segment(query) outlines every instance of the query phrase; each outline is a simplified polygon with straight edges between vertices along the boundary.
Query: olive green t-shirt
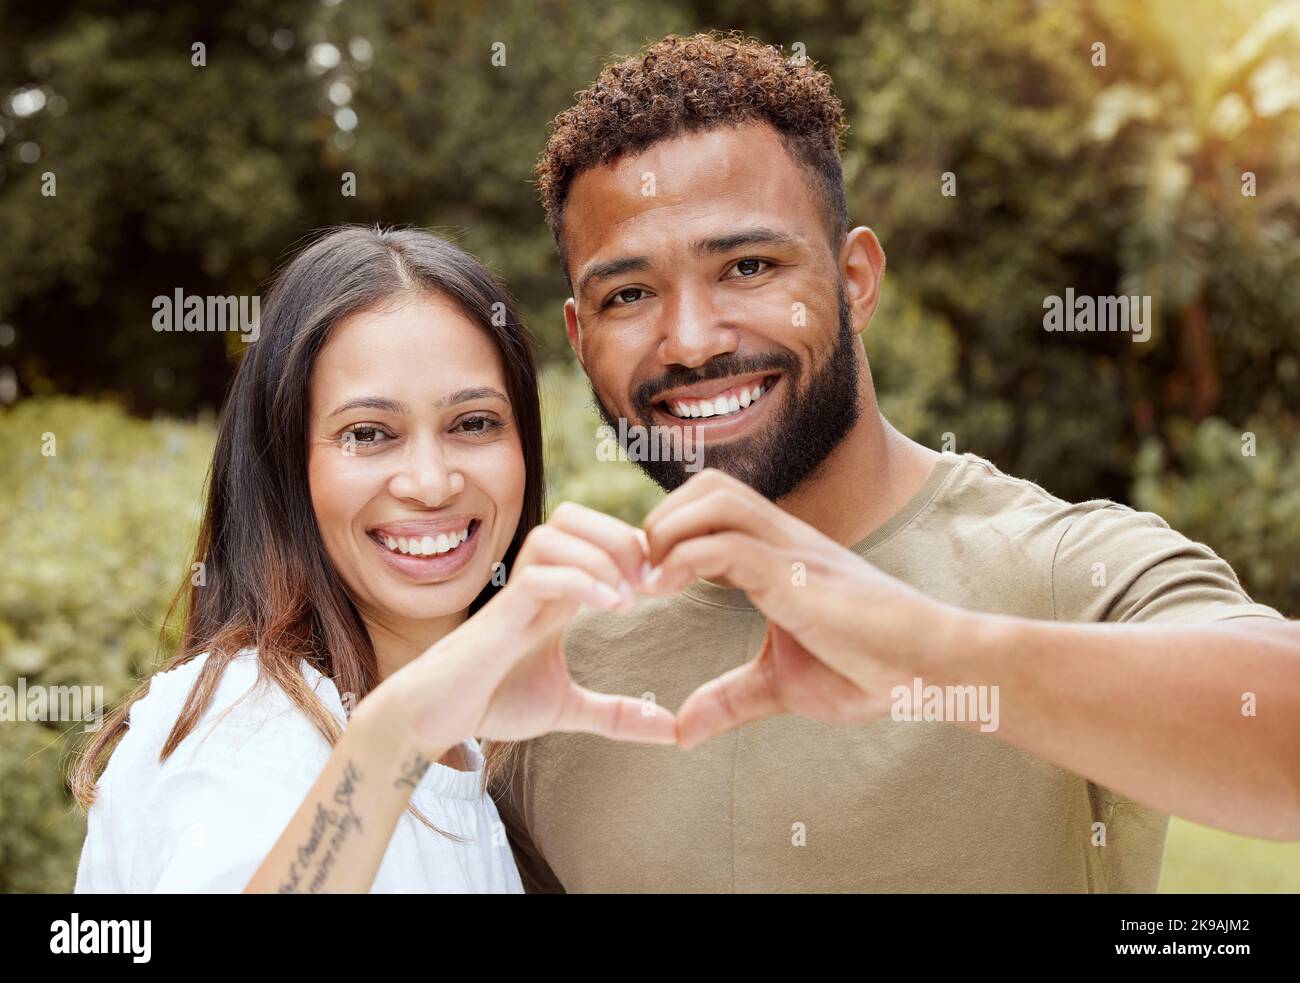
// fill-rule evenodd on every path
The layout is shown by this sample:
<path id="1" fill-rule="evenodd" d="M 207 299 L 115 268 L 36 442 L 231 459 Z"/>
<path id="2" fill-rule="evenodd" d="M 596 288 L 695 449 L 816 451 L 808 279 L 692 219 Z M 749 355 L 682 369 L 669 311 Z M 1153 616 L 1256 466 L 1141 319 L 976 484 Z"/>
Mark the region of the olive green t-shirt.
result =
<path id="1" fill-rule="evenodd" d="M 491 788 L 528 891 L 611 892 L 1018 892 L 1155 891 L 1159 877 L 1168 816 L 985 734 L 942 722 L 881 720 L 856 726 L 783 715 L 744 726 L 692 749 L 622 743 L 587 734 L 553 733 L 521 744 L 515 766 Z M 879 568 L 939 600 L 975 610 L 1059 621 L 1180 622 L 1281 614 L 1249 599 L 1226 561 L 1174 531 L 1159 517 L 1104 500 L 1069 504 L 973 455 L 943 454 L 917 493 L 892 518 L 852 549 Z M 676 709 L 696 687 L 755 656 L 766 622 L 740 591 L 700 581 L 673 598 L 644 600 L 632 615 L 596 612 L 577 617 L 565 636 L 566 653 L 575 680 L 595 690 L 637 696 L 652 693 L 657 704 Z M 1094 823 L 1104 823 L 1105 845 L 1096 845 Z"/>

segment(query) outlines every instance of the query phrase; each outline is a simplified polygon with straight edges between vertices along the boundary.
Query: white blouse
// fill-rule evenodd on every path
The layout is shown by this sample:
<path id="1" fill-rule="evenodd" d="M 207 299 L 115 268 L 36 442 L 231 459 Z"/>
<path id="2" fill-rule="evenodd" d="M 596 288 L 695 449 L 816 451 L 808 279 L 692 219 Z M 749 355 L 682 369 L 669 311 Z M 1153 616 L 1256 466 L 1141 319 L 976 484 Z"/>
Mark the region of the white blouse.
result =
<path id="1" fill-rule="evenodd" d="M 257 686 L 256 652 L 247 649 L 229 663 L 202 718 L 163 764 L 158 755 L 207 657 L 206 652 L 174 670 L 153 676 L 148 694 L 131 706 L 128 729 L 110 757 L 91 808 L 74 890 L 78 893 L 241 892 L 284 831 L 325 766 L 331 752 L 330 744 L 273 681 Z M 434 762 L 413 793 L 412 803 L 436 827 L 463 837 L 458 843 L 430 829 L 404 810 L 371 888 L 372 893 L 523 893 L 521 881 L 494 802 L 480 791 L 484 759 L 478 743 L 471 737 L 462 745 L 469 772 Z M 334 682 L 303 662 L 304 678 L 344 727 L 348 719 Z"/>

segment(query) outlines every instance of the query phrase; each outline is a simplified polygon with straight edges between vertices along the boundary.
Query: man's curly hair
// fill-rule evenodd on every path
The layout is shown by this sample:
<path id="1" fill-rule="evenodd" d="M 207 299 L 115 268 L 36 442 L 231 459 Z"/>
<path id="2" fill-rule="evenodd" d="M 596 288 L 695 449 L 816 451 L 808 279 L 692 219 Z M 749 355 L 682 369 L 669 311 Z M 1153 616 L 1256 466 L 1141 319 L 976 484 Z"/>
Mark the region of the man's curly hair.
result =
<path id="1" fill-rule="evenodd" d="M 846 127 L 843 109 L 828 75 L 806 60 L 785 59 L 779 49 L 736 33 L 706 33 L 684 38 L 672 34 L 644 48 L 640 53 L 607 66 L 588 88 L 578 94 L 575 104 L 555 117 L 553 132 L 534 171 L 546 217 L 563 257 L 562 214 L 572 182 L 579 173 L 686 132 L 757 121 L 774 126 L 788 151 L 813 176 L 835 247 L 849 228 L 840 160 L 841 138 Z"/>

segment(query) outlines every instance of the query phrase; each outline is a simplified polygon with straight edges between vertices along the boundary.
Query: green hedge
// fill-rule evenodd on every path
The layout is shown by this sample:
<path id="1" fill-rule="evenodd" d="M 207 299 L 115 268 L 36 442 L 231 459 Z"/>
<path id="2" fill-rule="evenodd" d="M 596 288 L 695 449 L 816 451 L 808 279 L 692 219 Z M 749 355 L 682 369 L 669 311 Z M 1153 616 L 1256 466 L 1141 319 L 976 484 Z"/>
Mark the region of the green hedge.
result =
<path id="1" fill-rule="evenodd" d="M 115 703 L 137 677 L 150 673 L 157 664 L 159 627 L 171 597 L 188 571 L 188 559 L 198 524 L 202 485 L 213 447 L 210 424 L 137 420 L 112 404 L 57 398 L 24 401 L 0 413 L 0 498 L 7 504 L 0 518 L 0 681 L 13 686 L 20 676 L 31 686 L 102 686 L 105 701 Z M 0 722 L 0 892 L 70 890 L 84 828 L 64 789 L 62 774 L 69 750 L 84 736 L 81 723 Z"/>

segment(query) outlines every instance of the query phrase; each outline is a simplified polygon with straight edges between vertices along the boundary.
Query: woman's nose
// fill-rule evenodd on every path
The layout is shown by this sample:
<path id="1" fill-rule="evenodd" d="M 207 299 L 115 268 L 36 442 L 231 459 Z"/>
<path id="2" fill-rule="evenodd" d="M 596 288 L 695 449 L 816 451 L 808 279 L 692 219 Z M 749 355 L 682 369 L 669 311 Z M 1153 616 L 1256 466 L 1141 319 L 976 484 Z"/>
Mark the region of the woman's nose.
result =
<path id="1" fill-rule="evenodd" d="M 389 489 L 395 497 L 427 507 L 438 507 L 451 500 L 464 489 L 464 476 L 451 457 L 437 440 L 410 442 L 401 459 L 399 467 L 390 480 Z"/>

